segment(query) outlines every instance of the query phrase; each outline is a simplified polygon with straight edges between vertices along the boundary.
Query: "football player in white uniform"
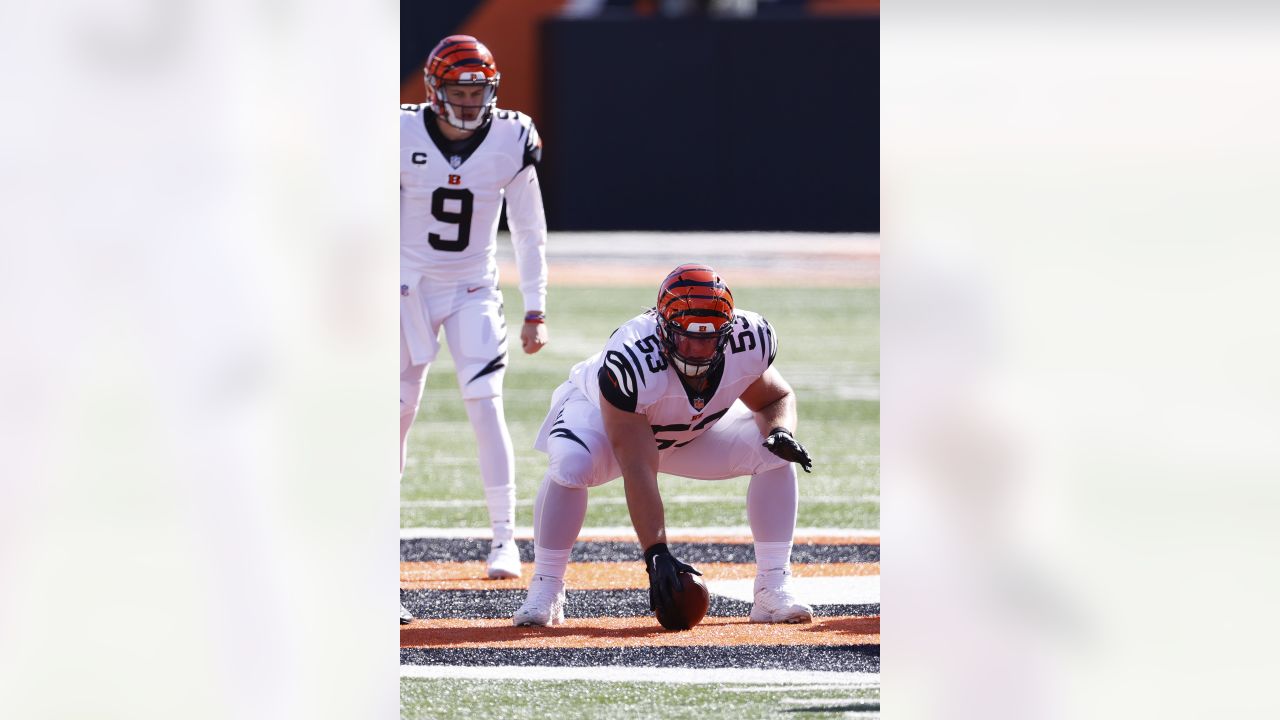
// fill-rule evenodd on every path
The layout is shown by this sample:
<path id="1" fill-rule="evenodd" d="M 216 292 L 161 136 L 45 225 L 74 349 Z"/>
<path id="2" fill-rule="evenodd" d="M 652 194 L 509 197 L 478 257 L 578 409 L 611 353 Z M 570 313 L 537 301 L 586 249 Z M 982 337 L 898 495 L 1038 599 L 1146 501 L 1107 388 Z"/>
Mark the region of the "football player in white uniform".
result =
<path id="1" fill-rule="evenodd" d="M 507 333 L 495 259 L 500 211 L 505 198 L 525 311 L 520 335 L 523 352 L 536 353 L 547 341 L 545 308 L 547 271 L 545 259 L 546 226 L 536 166 L 541 158 L 542 142 L 529 116 L 495 107 L 500 75 L 490 51 L 472 36 L 456 35 L 445 38 L 434 48 L 426 65 L 427 103 L 401 107 L 400 231 L 401 235 L 401 473 L 405 464 L 407 436 L 418 410 L 428 368 L 439 350 L 439 335 L 442 327 L 454 358 L 459 386 L 479 450 L 479 464 L 494 535 L 486 569 L 490 578 L 520 577 L 520 558 L 513 538 L 515 497 L 513 448 L 504 417 L 501 393 L 507 354 Z"/>
<path id="2" fill-rule="evenodd" d="M 666 545 L 664 512 L 657 482 L 658 471 L 707 481 L 750 475 L 746 507 L 757 559 L 754 602 L 749 619 L 755 622 L 809 622 L 813 610 L 796 599 L 790 584 L 790 557 L 799 495 L 793 461 L 810 470 L 810 455 L 792 436 L 797 422 L 795 395 L 773 365 L 777 346 L 776 334 L 763 316 L 734 307 L 732 294 L 712 268 L 691 263 L 676 268 L 661 284 L 656 306 L 616 329 L 603 351 L 576 365 L 555 394 L 535 446 L 549 455 L 548 469 L 534 504 L 535 566 L 526 601 L 513 617 L 514 625 L 555 625 L 564 621 L 564 577 L 571 550 L 585 518 L 589 488 L 623 477 L 630 516 L 644 552 L 652 610 L 669 601 L 680 571 L 698 572 L 675 558 Z"/>

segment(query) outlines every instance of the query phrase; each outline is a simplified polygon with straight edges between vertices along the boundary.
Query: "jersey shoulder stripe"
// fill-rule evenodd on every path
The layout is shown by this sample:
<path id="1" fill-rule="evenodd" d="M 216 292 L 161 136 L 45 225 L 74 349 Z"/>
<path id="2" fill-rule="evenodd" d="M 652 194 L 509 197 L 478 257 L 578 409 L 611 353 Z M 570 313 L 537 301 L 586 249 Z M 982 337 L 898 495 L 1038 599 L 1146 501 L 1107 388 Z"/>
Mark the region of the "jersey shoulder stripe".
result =
<path id="1" fill-rule="evenodd" d="M 743 310 L 735 310 L 734 328 L 729 337 L 725 352 L 750 358 L 753 363 L 758 362 L 761 374 L 775 361 L 777 350 L 777 339 L 775 331 L 764 317 L 754 312 Z"/>
<path id="2" fill-rule="evenodd" d="M 636 371 L 641 384 L 647 386 L 647 381 L 645 380 L 641 362 L 635 351 L 630 344 L 623 345 L 623 348 L 627 353 L 631 360 Z"/>
<path id="3" fill-rule="evenodd" d="M 757 333 L 759 338 L 763 357 L 767 354 L 766 361 L 766 367 L 771 366 L 776 358 L 777 348 L 776 336 L 771 326 L 763 316 L 759 316 L 759 323 L 757 326 Z"/>
<path id="4" fill-rule="evenodd" d="M 492 122 L 510 124 L 514 132 L 521 159 L 521 170 L 529 166 L 539 164 L 542 156 L 542 140 L 531 117 L 518 111 L 495 108 Z"/>
<path id="5" fill-rule="evenodd" d="M 619 409 L 628 412 L 635 412 L 637 407 L 639 392 L 637 384 L 637 370 L 626 356 L 616 350 L 607 350 L 603 356 L 602 363 L 597 375 L 601 396 Z"/>

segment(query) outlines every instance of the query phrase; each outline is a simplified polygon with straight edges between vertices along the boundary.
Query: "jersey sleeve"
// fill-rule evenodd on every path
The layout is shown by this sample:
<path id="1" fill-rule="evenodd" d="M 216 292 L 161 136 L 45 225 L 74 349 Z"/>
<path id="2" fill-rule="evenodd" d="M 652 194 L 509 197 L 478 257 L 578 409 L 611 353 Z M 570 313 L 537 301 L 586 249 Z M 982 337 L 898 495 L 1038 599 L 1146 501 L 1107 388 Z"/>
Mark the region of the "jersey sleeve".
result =
<path id="1" fill-rule="evenodd" d="M 503 188 L 506 204 L 506 215 L 513 245 L 525 311 L 546 311 L 547 268 L 545 254 L 547 230 L 539 179 L 535 169 L 541 157 L 541 140 L 530 117 L 519 112 L 500 108 L 495 110 L 493 122 L 499 124 L 505 137 L 502 141 L 502 151 L 513 163 L 510 167 L 519 168 Z"/>
<path id="2" fill-rule="evenodd" d="M 529 166 L 519 172 L 505 188 L 508 225 L 510 229 L 525 311 L 540 310 L 546 312 L 547 277 L 548 273 L 545 255 L 547 229 L 539 181 L 535 167 Z"/>

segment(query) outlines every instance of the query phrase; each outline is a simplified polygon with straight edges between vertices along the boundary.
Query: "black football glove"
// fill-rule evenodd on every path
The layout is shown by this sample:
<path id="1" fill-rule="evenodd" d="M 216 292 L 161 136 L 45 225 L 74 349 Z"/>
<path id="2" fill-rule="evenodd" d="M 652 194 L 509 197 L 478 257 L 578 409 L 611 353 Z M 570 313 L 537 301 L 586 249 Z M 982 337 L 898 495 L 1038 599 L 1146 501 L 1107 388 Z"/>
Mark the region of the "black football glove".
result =
<path id="1" fill-rule="evenodd" d="M 806 473 L 811 472 L 812 462 L 807 450 L 792 436 L 790 431 L 782 427 L 777 427 L 772 430 L 762 445 L 777 456 L 791 462 L 799 463 Z"/>
<path id="2" fill-rule="evenodd" d="M 659 603 L 668 608 L 673 604 L 672 591 L 683 590 L 683 584 L 677 573 L 686 572 L 697 575 L 703 575 L 699 571 L 675 558 L 664 543 L 658 543 L 645 550 L 645 562 L 650 584 L 650 610 L 657 610 Z"/>

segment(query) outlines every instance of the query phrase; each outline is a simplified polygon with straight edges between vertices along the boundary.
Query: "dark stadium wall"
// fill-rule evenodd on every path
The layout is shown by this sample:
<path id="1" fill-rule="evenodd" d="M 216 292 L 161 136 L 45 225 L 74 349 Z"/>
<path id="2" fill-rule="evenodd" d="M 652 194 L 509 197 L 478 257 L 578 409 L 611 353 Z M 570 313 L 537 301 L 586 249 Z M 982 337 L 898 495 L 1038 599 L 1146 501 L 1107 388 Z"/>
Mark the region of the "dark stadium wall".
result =
<path id="1" fill-rule="evenodd" d="M 421 68 L 432 46 L 453 32 L 476 35 L 493 50 L 503 75 L 499 104 L 534 116 L 547 147 L 541 172 L 549 226 L 554 230 L 738 230 L 879 231 L 878 72 L 878 0 L 775 0 L 750 20 L 659 18 L 651 4 L 609 1 L 606 13 L 591 19 L 556 18 L 566 0 L 412 0 L 401 4 L 401 103 L 424 100 Z"/>
<path id="2" fill-rule="evenodd" d="M 743 230 L 879 232 L 879 21 L 876 15 L 859 17 L 759 17 L 749 20 L 662 19 L 552 19 L 543 24 L 543 111 L 538 120 L 548 147 L 541 172 L 549 226 L 555 230 Z"/>
<path id="3" fill-rule="evenodd" d="M 481 0 L 452 0 L 445 2 L 422 0 L 402 0 L 400 7 L 400 72 L 402 93 L 401 102 L 421 102 L 424 93 L 420 72 L 430 51 L 440 39 L 456 32 L 469 15 L 481 4 Z M 411 95 L 406 98 L 406 90 Z"/>
<path id="4" fill-rule="evenodd" d="M 402 3 L 401 33 L 402 37 L 401 103 L 417 103 L 425 100 L 425 88 L 421 71 L 429 52 L 441 38 L 454 33 L 473 35 L 482 41 L 494 54 L 502 76 L 499 103 L 502 107 L 522 111 L 538 120 L 541 108 L 541 21 L 559 12 L 566 0 L 452 0 L 448 2 L 424 2 Z M 405 33 L 411 23 L 414 28 L 409 38 Z"/>

